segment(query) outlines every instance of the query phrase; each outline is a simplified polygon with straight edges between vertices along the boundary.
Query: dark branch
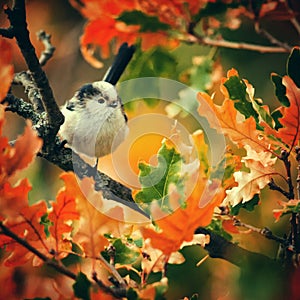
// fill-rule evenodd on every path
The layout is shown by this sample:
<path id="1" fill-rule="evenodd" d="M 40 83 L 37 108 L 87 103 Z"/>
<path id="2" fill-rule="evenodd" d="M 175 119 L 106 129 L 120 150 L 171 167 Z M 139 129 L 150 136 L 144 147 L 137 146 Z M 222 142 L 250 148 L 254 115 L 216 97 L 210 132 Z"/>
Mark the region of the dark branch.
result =
<path id="1" fill-rule="evenodd" d="M 18 243 L 34 254 L 47 264 L 49 266 L 53 268 L 60 273 L 61 273 L 67 276 L 72 279 L 76 280 L 76 274 L 72 273 L 69 269 L 65 268 L 63 265 L 59 265 L 56 261 L 51 258 L 49 258 L 45 255 L 32 246 L 25 240 L 21 238 L 13 232 L 1 222 L 0 223 L 1 233 L 11 238 Z"/>
<path id="2" fill-rule="evenodd" d="M 32 77 L 35 82 L 41 96 L 43 103 L 48 115 L 47 116 L 49 124 L 49 139 L 54 139 L 60 127 L 64 120 L 64 118 L 54 98 L 53 93 L 46 76 L 40 65 L 39 60 L 35 52 L 35 50 L 30 40 L 29 33 L 26 21 L 25 0 L 16 0 L 13 9 L 7 8 L 5 11 L 8 16 L 11 25 L 10 30 L 13 31 L 13 34 L 17 41 L 19 47 L 26 62 Z"/>
<path id="3" fill-rule="evenodd" d="M 284 190 L 279 186 L 275 183 L 273 179 L 272 178 L 268 185 L 271 190 L 275 190 L 279 192 L 285 196 L 287 198 L 291 197 L 290 196 L 290 193 Z"/>
<path id="4" fill-rule="evenodd" d="M 9 104 L 6 108 L 7 111 L 10 111 L 16 113 L 20 116 L 26 119 L 30 119 L 33 123 L 33 125 L 37 124 L 40 120 L 42 116 L 34 111 L 33 106 L 32 104 L 26 102 L 22 99 L 18 98 L 11 94 L 8 94 L 5 99 L 0 103 L 3 104 Z"/>
<path id="5" fill-rule="evenodd" d="M 38 155 L 51 162 L 65 171 L 74 171 L 76 175 L 80 178 L 89 177 L 93 177 L 95 181 L 95 191 L 102 191 L 104 198 L 110 200 L 114 200 L 125 205 L 142 214 L 148 217 L 148 215 L 142 210 L 139 207 L 134 201 L 130 189 L 115 181 L 105 174 L 99 171 L 95 172 L 95 168 L 88 164 L 77 154 L 70 149 L 62 146 L 61 142 L 58 138 L 55 142 L 51 151 L 47 152 L 41 151 Z M 43 135 L 43 132 L 47 129 L 42 125 L 35 126 L 39 133 Z"/>
<path id="6" fill-rule="evenodd" d="M 275 261 L 266 256 L 262 254 L 252 252 L 242 248 L 235 244 L 230 242 L 224 238 L 215 233 L 210 230 L 200 227 L 194 232 L 197 234 L 208 234 L 210 237 L 210 243 L 203 248 L 209 253 L 210 257 L 215 258 L 220 258 L 225 260 L 241 268 L 245 268 L 255 262 L 261 262 L 265 264 L 276 265 Z"/>
<path id="7" fill-rule="evenodd" d="M 0 28 L 0 35 L 6 38 L 12 39 L 13 37 L 14 39 L 14 31 L 12 27 L 10 27 L 6 29 L 4 28 Z"/>
<path id="8" fill-rule="evenodd" d="M 64 275 L 74 280 L 78 279 L 77 278 L 76 274 L 71 271 L 63 265 L 55 260 L 52 259 L 52 257 L 48 257 L 35 248 L 24 239 L 21 238 L 13 232 L 1 222 L 0 223 L 0 227 L 1 229 L 0 234 L 3 234 L 11 238 L 16 242 L 21 245 L 28 250 L 38 257 L 47 265 L 55 270 L 59 273 Z M 116 299 L 120 299 L 123 297 L 118 296 L 118 295 L 114 290 L 110 288 L 105 285 L 97 278 L 97 281 L 93 278 L 97 284 L 100 288 L 102 290 L 106 293 L 116 297 Z"/>

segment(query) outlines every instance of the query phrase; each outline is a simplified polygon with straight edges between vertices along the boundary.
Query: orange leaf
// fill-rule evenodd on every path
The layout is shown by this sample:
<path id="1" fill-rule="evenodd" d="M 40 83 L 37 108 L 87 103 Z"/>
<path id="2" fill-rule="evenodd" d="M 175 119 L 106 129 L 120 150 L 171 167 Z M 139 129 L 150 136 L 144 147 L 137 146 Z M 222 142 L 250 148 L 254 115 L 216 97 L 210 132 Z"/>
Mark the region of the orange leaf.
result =
<path id="1" fill-rule="evenodd" d="M 0 189 L 0 215 L 4 218 L 8 217 L 15 216 L 20 212 L 22 208 L 28 206 L 28 193 L 31 189 L 31 187 L 28 180 L 27 179 L 23 179 L 23 180 L 13 187 L 9 182 L 4 183 Z"/>
<path id="2" fill-rule="evenodd" d="M 256 130 L 256 123 L 253 117 L 249 117 L 246 121 L 243 116 L 234 108 L 234 102 L 226 98 L 222 105 L 222 106 L 215 105 L 212 100 L 210 96 L 204 93 L 198 93 L 199 108 L 198 109 L 199 114 L 206 117 L 211 127 L 217 130 L 217 131 L 226 135 L 230 138 L 230 140 L 236 144 L 240 147 L 243 146 L 248 145 L 254 149 L 262 150 L 274 153 L 270 150 L 270 146 L 272 146 L 272 141 L 260 131 Z"/>
<path id="3" fill-rule="evenodd" d="M 117 206 L 112 208 L 105 214 L 99 211 L 103 205 L 103 201 L 102 193 L 94 190 L 94 182 L 92 178 L 85 178 L 81 181 L 77 181 L 74 173 L 68 172 L 70 173 L 63 173 L 61 176 L 65 183 L 65 195 L 77 198 L 76 199 L 76 205 L 77 209 L 80 214 L 79 227 L 74 236 L 73 240 L 81 245 L 88 256 L 95 257 L 99 256 L 99 254 L 104 248 L 108 244 L 108 240 L 103 236 L 105 233 L 109 233 L 115 236 L 120 236 L 123 229 L 123 209 Z"/>
<path id="4" fill-rule="evenodd" d="M 86 50 L 92 47 L 92 50 L 96 46 L 100 47 L 102 52 L 101 57 L 106 58 L 110 55 L 109 44 L 113 39 L 117 39 L 116 40 L 115 50 L 123 43 L 126 42 L 129 44 L 135 43 L 139 26 L 128 26 L 121 22 L 117 22 L 114 18 L 106 15 L 99 19 L 93 20 L 88 23 L 85 27 L 84 35 L 81 38 L 81 48 L 83 49 L 83 53 L 90 53 Z M 101 30 L 98 29 L 101 28 Z"/>
<path id="5" fill-rule="evenodd" d="M 44 226 L 40 223 L 40 219 L 46 212 L 46 203 L 42 201 L 31 206 L 27 206 L 22 209 L 19 213 L 15 213 L 15 215 L 6 219 L 3 223 L 8 228 L 13 232 L 20 237 L 24 239 L 37 249 L 42 248 L 42 250 L 47 252 L 47 247 L 44 243 L 45 235 L 44 230 Z M 24 247 L 9 237 L 4 235 L 0 235 L 0 247 L 6 246 L 6 251 L 11 254 L 4 260 L 5 266 L 17 266 L 25 263 L 35 255 Z"/>
<path id="6" fill-rule="evenodd" d="M 219 205 L 224 198 L 225 194 L 223 190 L 218 191 L 219 185 L 217 181 L 209 185 L 207 179 L 203 178 L 199 178 L 193 191 L 186 201 L 186 208 L 179 207 L 175 212 L 157 220 L 155 222 L 160 228 L 159 232 L 149 228 L 142 228 L 141 230 L 144 238 L 150 238 L 153 247 L 161 250 L 164 254 L 169 255 L 179 249 L 184 241 L 191 241 L 194 236 L 194 231 L 200 226 L 205 226 L 209 224 L 211 220 L 215 207 Z M 154 207 L 152 210 L 152 214 L 154 218 L 163 213 L 160 208 Z M 170 202 L 174 201 L 174 198 L 179 197 L 175 188 L 174 190 L 170 192 Z M 204 206 L 200 206 L 202 202 L 206 204 Z M 201 203 L 198 201 L 201 199 Z"/>
<path id="7" fill-rule="evenodd" d="M 280 137 L 282 141 L 289 145 L 292 148 L 298 141 L 300 137 L 300 90 L 295 84 L 291 78 L 287 76 L 284 76 L 282 82 L 286 87 L 286 95 L 290 102 L 290 106 L 283 109 L 283 113 L 282 111 L 283 116 L 280 120 L 280 123 L 285 127 L 278 129 L 278 137 Z"/>
<path id="8" fill-rule="evenodd" d="M 9 43 L 2 38 L 0 38 L 0 54 L 1 52 L 0 61 L 0 101 L 3 100 L 6 96 L 11 84 L 13 77 L 14 70 L 12 64 L 11 66 L 12 58 L 12 54 L 11 49 Z"/>
<path id="9" fill-rule="evenodd" d="M 0 186 L 3 185 L 6 180 L 19 170 L 25 169 L 34 158 L 36 154 L 42 146 L 42 140 L 37 136 L 36 132 L 32 129 L 31 122 L 27 120 L 27 126 L 25 127 L 24 134 L 18 137 L 14 145 L 15 146 L 10 146 L 6 137 L 0 137 L 0 145 L 1 149 L 0 154 Z M 4 107 L 0 104 L 0 134 L 1 134 L 4 121 Z"/>
<path id="10" fill-rule="evenodd" d="M 69 223 L 68 225 L 67 222 L 79 219 L 79 214 L 76 209 L 76 205 L 75 198 L 67 195 L 65 191 L 61 191 L 57 196 L 56 201 L 52 205 L 52 210 L 49 214 L 48 219 L 53 222 L 53 226 L 50 227 L 49 230 L 56 242 L 56 252 L 60 251 L 59 250 L 59 245 L 62 240 L 66 237 L 65 235 L 71 233 L 72 227 Z"/>

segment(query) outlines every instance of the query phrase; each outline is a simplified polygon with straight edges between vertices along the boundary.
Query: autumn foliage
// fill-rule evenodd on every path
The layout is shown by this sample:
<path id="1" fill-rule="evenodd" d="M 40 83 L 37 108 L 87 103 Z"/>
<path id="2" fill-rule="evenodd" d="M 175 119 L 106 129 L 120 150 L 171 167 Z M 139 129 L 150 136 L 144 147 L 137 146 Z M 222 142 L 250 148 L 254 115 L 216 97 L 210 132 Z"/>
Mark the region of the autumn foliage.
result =
<path id="1" fill-rule="evenodd" d="M 197 89 L 196 96 L 176 99 L 173 104 L 162 108 L 165 118 L 184 119 L 189 112 L 204 117 L 215 134 L 225 138 L 226 146 L 219 161 L 212 165 L 212 146 L 206 132 L 198 125 L 189 132 L 187 142 L 176 121 L 170 131 L 170 136 L 161 140 L 158 151 L 151 153 L 158 140 L 147 141 L 153 145 L 146 152 L 147 156 L 156 155 L 155 163 L 140 160 L 140 153 L 132 154 L 138 176 L 140 186 L 132 190 L 132 198 L 145 213 L 132 209 L 128 203 L 106 198 L 104 191 L 96 190 L 94 177 L 79 178 L 74 172 L 61 172 L 60 177 L 61 187 L 53 196 L 53 200 L 30 199 L 30 190 L 36 189 L 23 174 L 30 164 L 35 164 L 45 141 L 39 135 L 39 124 L 35 126 L 28 119 L 21 134 L 12 142 L 3 134 L 7 119 L 6 112 L 11 108 L 6 98 L 11 92 L 14 74 L 10 45 L 1 37 L 0 46 L 0 241 L 1 254 L 0 279 L 6 286 L 0 293 L 0 299 L 164 299 L 172 283 L 169 269 L 186 261 L 183 248 L 193 245 L 197 252 L 206 250 L 209 256 L 225 259 L 241 268 L 241 285 L 256 273 L 258 265 L 271 261 L 270 273 L 284 281 L 285 276 L 291 282 L 281 284 L 290 288 L 291 299 L 297 299 L 297 286 L 299 258 L 300 168 L 300 77 L 296 66 L 300 65 L 300 47 L 293 47 L 287 62 L 286 75 L 271 74 L 278 105 L 272 109 L 261 99 L 257 98 L 253 85 L 232 68 L 223 76 L 216 75 L 214 79 L 208 73 L 214 73 L 218 65 L 201 58 L 195 59 L 193 66 L 178 76 Z M 192 1 L 182 0 L 147 1 L 141 0 L 127 1 L 70 0 L 70 2 L 87 20 L 80 42 L 81 50 L 86 60 L 97 68 L 103 65 L 96 52 L 100 47 L 102 58 L 108 58 L 124 42 L 137 45 L 139 54 L 159 46 L 160 55 L 168 61 L 167 68 L 176 64 L 168 52 L 180 46 L 182 41 L 193 44 L 203 39 L 194 29 L 199 22 L 205 35 L 214 38 L 221 27 L 236 28 L 241 16 L 246 16 L 255 21 L 278 12 L 279 3 L 275 1 L 263 1 L 256 7 L 249 8 L 231 1 Z M 266 189 L 278 192 L 278 197 L 269 208 L 277 225 L 286 215 L 290 216 L 289 234 L 275 235 L 267 228 L 261 229 L 242 221 L 243 213 L 255 211 L 262 201 L 269 201 L 265 195 Z M 254 232 L 278 243 L 280 250 L 275 262 L 262 255 L 238 247 L 239 237 Z M 138 106 L 128 107 L 129 117 L 138 111 Z M 268 297 L 276 296 L 277 289 L 268 288 Z M 183 299 L 198 299 L 193 293 Z M 218 20 L 217 7 L 224 14 Z M 152 108 L 157 104 L 148 100 L 147 105 Z M 152 57 L 152 67 L 160 64 Z M 181 110 L 180 102 L 190 102 Z M 21 284 L 17 277 L 27 278 Z M 217 85 L 216 92 L 208 91 Z M 236 258 L 235 253 L 246 255 Z M 146 59 L 145 68 L 150 68 Z"/>

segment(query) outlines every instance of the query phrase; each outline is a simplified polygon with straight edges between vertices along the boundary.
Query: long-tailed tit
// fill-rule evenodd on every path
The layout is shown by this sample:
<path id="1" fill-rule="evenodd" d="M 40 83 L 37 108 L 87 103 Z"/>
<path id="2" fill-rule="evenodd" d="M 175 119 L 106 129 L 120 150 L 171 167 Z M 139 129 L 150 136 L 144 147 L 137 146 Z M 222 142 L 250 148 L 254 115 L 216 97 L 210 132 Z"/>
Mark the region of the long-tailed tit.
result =
<path id="1" fill-rule="evenodd" d="M 135 50 L 133 46 L 129 47 L 126 43 L 121 46 L 113 64 L 104 77 L 103 81 L 98 81 L 83 85 L 75 94 L 62 108 L 61 110 L 65 117 L 65 121 L 61 127 L 59 132 L 62 138 L 76 151 L 91 157 L 101 157 L 110 153 L 116 149 L 122 142 L 125 138 L 128 131 L 126 114 L 125 114 L 121 100 L 115 88 L 115 85 L 132 57 Z"/>

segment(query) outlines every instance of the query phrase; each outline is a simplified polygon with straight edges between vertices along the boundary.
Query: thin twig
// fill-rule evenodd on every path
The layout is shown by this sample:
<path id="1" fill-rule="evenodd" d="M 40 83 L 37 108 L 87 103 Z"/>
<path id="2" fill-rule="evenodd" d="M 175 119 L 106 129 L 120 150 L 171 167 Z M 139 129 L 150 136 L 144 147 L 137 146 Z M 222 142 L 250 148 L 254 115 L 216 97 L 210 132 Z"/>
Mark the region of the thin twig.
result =
<path id="1" fill-rule="evenodd" d="M 223 39 L 224 38 L 213 39 L 209 37 L 203 37 L 194 32 L 190 34 L 188 38 L 183 39 L 184 42 L 193 43 L 197 43 L 201 45 L 213 46 L 216 47 L 234 49 L 245 50 L 254 51 L 262 53 L 289 53 L 290 51 L 283 47 L 279 47 L 260 45 L 253 44 L 240 42 L 234 42 Z"/>
<path id="2" fill-rule="evenodd" d="M 26 240 L 21 238 L 13 232 L 1 222 L 0 223 L 1 233 L 11 238 L 19 244 L 21 245 L 41 259 L 45 264 L 54 269 L 59 273 L 60 273 L 74 280 L 76 280 L 77 277 L 75 273 L 74 273 L 64 266 L 51 258 L 45 255 L 29 244 Z M 115 291 L 103 284 L 99 284 L 99 282 L 96 282 L 98 285 L 104 292 L 109 294 L 118 299 L 121 298 Z"/>
<path id="3" fill-rule="evenodd" d="M 296 18 L 294 11 L 293 11 L 289 5 L 288 1 L 286 0 L 284 0 L 284 3 L 286 7 L 287 11 L 290 15 L 291 16 L 290 21 L 296 30 L 299 36 L 300 36 L 300 25 L 297 19 Z"/>
<path id="4" fill-rule="evenodd" d="M 126 284 L 124 280 L 117 271 L 112 264 L 108 263 L 101 254 L 95 258 L 100 261 L 103 266 L 115 277 L 121 286 L 126 286 Z"/>
<path id="5" fill-rule="evenodd" d="M 256 232 L 260 234 L 268 239 L 273 240 L 277 242 L 286 246 L 287 246 L 288 242 L 288 240 L 280 237 L 273 234 L 271 230 L 265 227 L 266 228 L 259 228 L 252 225 L 247 224 L 242 222 L 238 219 L 235 216 L 234 218 L 234 225 L 236 226 L 243 227 L 249 229 L 254 232 Z"/>
<path id="6" fill-rule="evenodd" d="M 254 26 L 257 33 L 260 34 L 270 41 L 270 43 L 271 43 L 285 49 L 286 49 L 289 53 L 292 49 L 293 48 L 286 43 L 282 42 L 276 38 L 266 30 L 262 28 L 261 27 L 259 21 L 255 22 L 255 26 Z"/>
<path id="7" fill-rule="evenodd" d="M 275 190 L 281 193 L 282 194 L 287 198 L 289 198 L 290 194 L 290 193 L 284 190 L 279 186 L 277 185 L 273 179 L 272 177 L 271 180 L 268 184 L 268 185 L 271 190 Z"/>
<path id="8" fill-rule="evenodd" d="M 45 48 L 40 57 L 39 60 L 40 65 L 43 66 L 47 63 L 50 58 L 52 58 L 55 48 L 51 43 L 51 35 L 46 33 L 46 32 L 42 30 L 37 33 L 37 35 L 39 40 L 43 43 Z"/>

